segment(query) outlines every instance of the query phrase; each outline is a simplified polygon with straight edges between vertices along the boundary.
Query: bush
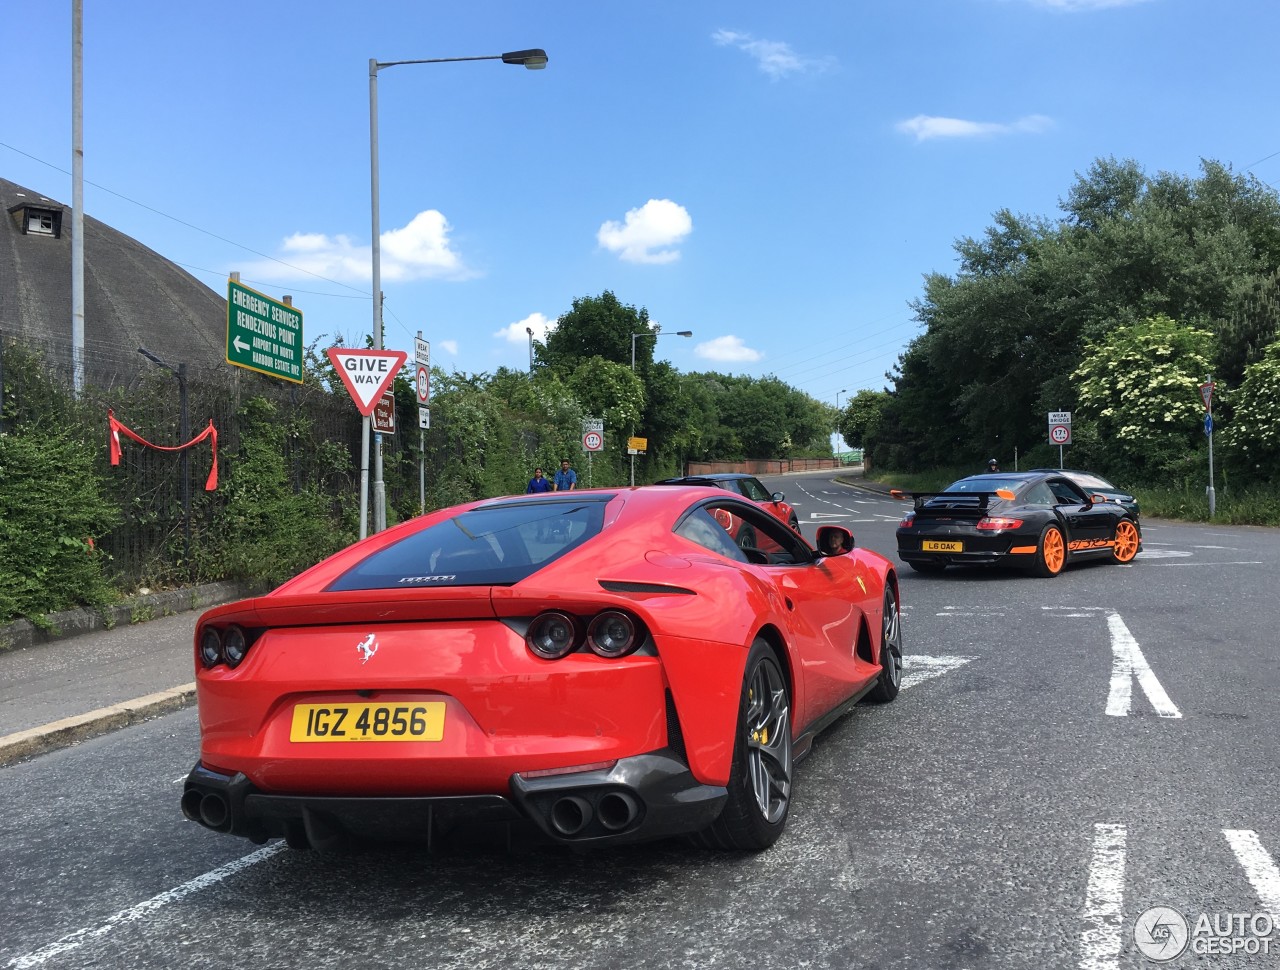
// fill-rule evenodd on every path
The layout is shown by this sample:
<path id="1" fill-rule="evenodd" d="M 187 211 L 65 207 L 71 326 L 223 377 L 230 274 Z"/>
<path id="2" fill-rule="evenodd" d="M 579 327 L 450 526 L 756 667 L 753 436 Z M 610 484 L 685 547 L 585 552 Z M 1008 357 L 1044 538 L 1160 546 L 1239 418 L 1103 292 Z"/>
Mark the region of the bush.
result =
<path id="1" fill-rule="evenodd" d="M 220 487 L 224 492 L 225 509 L 193 548 L 199 557 L 213 557 L 208 571 L 236 579 L 258 580 L 277 585 L 356 540 L 346 521 L 334 523 L 330 500 L 309 485 L 294 489 L 284 455 L 286 437 L 293 431 L 288 421 L 280 419 L 276 404 L 264 398 L 252 398 L 243 407 L 243 442 L 240 454 L 230 461 L 231 470 Z M 293 421 L 306 421 L 298 415 Z"/>
<path id="2" fill-rule="evenodd" d="M 96 541 L 119 521 L 119 512 L 103 498 L 103 483 L 95 467 L 93 448 L 61 431 L 47 429 L 29 433 L 0 435 L 0 557 L 0 623 L 21 616 L 32 617 L 80 606 L 99 607 L 117 599 L 106 573 L 104 558 L 96 549 Z"/>

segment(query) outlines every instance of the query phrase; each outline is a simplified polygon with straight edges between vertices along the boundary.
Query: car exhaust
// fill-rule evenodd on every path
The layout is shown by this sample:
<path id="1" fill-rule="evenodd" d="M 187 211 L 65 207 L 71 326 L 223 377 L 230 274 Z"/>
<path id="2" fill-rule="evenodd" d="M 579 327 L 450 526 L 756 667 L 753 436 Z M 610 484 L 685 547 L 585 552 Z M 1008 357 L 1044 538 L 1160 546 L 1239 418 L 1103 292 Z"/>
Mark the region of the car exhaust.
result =
<path id="1" fill-rule="evenodd" d="M 551 824 L 558 834 L 567 837 L 571 837 L 581 832 L 592 821 L 593 813 L 591 804 L 584 798 L 577 796 L 568 796 L 556 800 L 552 807 L 550 817 Z"/>
<path id="2" fill-rule="evenodd" d="M 601 825 L 610 832 L 618 832 L 628 828 L 635 822 L 639 812 L 639 805 L 633 796 L 625 792 L 608 792 L 601 797 L 598 804 L 598 814 Z"/>
<path id="3" fill-rule="evenodd" d="M 186 790 L 182 795 L 180 805 L 184 817 L 193 822 L 202 823 L 200 812 L 200 806 L 204 796 L 198 789 L 191 788 Z"/>
<path id="4" fill-rule="evenodd" d="M 207 793 L 200 799 L 198 809 L 199 821 L 207 827 L 215 831 L 224 832 L 230 831 L 230 808 L 225 798 L 220 793 Z"/>

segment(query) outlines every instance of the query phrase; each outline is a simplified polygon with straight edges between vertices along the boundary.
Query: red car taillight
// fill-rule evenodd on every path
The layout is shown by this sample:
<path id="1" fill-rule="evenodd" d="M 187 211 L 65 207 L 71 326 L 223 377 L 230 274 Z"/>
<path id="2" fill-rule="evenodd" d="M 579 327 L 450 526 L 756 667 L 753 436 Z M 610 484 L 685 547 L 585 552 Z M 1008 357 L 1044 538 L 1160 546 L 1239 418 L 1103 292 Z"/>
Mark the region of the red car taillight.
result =
<path id="1" fill-rule="evenodd" d="M 592 622 L 588 632 L 587 642 L 592 651 L 601 657 L 612 658 L 621 657 L 632 651 L 638 643 L 636 625 L 628 615 L 617 611 L 607 611 L 598 614 Z"/>
<path id="2" fill-rule="evenodd" d="M 1023 525 L 1023 520 L 1015 518 L 1005 517 L 987 517 L 976 522 L 976 528 L 981 531 L 1000 531 L 1019 528 Z"/>
<path id="3" fill-rule="evenodd" d="M 605 610 L 590 618 L 580 618 L 556 611 L 545 612 L 536 617 L 529 626 L 525 636 L 527 647 L 535 656 L 547 660 L 558 660 L 584 646 L 600 657 L 610 659 L 623 657 L 635 651 L 644 639 L 643 627 L 627 613 L 617 610 Z"/>
<path id="4" fill-rule="evenodd" d="M 526 636 L 527 647 L 537 656 L 549 660 L 560 659 L 576 648 L 579 639 L 577 624 L 571 616 L 557 612 L 548 612 L 537 617 L 530 626 Z"/>
<path id="5" fill-rule="evenodd" d="M 899 528 L 909 528 L 913 526 L 915 517 L 915 511 L 911 511 L 905 514 L 905 515 L 899 524 Z"/>
<path id="6" fill-rule="evenodd" d="M 256 637 L 237 625 L 233 624 L 221 631 L 211 626 L 205 627 L 200 636 L 199 645 L 199 656 L 202 664 L 207 668 L 212 668 L 220 664 L 224 664 L 233 669 L 242 662 Z"/>

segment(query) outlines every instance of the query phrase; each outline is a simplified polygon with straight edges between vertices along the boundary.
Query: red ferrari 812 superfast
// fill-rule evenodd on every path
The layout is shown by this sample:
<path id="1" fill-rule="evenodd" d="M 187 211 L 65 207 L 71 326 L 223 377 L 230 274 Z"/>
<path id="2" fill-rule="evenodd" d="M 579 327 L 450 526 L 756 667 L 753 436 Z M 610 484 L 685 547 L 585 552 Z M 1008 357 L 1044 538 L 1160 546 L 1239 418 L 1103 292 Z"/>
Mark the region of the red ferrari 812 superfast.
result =
<path id="1" fill-rule="evenodd" d="M 546 840 L 579 845 L 602 845 L 686 835 L 711 848 L 765 849 L 782 834 L 791 800 L 794 768 L 818 733 L 862 699 L 887 702 L 898 694 L 903 664 L 898 585 L 893 565 L 836 525 L 819 528 L 816 548 L 756 504 L 711 487 L 651 486 L 488 499 L 430 513 L 358 542 L 261 597 L 212 608 L 199 619 L 194 644 L 201 738 L 199 760 L 186 781 L 180 805 L 188 818 L 221 833 L 323 849 L 354 841 Z M 733 540 L 749 523 L 757 543 L 743 549 Z"/>

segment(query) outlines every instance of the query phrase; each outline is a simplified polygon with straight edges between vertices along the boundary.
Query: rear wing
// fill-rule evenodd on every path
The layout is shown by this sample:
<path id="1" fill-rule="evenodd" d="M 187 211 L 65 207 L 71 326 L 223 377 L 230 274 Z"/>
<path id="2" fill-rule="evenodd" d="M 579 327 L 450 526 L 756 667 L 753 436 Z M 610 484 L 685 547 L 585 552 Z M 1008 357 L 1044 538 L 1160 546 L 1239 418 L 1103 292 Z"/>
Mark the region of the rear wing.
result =
<path id="1" fill-rule="evenodd" d="M 928 511 L 965 512 L 970 511 L 984 514 L 993 500 L 1012 500 L 1015 494 L 1007 489 L 998 489 L 994 491 L 972 492 L 904 492 L 896 489 L 889 492 L 893 497 L 913 500 L 915 512 Z M 939 503 L 926 508 L 931 501 Z"/>

